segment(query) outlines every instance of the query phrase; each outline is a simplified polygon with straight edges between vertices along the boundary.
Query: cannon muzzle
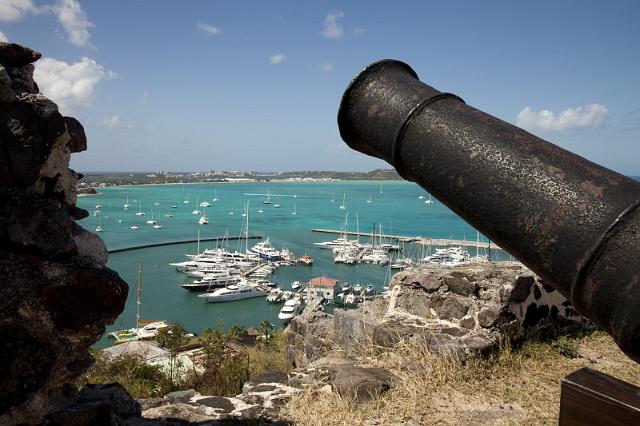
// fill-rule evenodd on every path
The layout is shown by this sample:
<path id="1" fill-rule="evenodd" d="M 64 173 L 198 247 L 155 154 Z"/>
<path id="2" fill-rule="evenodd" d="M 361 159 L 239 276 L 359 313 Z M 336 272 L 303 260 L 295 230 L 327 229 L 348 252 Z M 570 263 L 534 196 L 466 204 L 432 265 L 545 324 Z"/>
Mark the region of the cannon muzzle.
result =
<path id="1" fill-rule="evenodd" d="M 421 82 L 409 65 L 393 60 L 384 60 L 370 65 L 353 80 L 344 93 L 337 116 L 341 136 L 351 148 L 387 161 L 406 179 L 419 184 L 473 226 L 516 257 L 571 301 L 576 309 L 612 335 L 621 349 L 635 361 L 640 362 L 640 200 L 640 183 L 596 164 L 470 106 L 457 96 L 439 91 Z"/>

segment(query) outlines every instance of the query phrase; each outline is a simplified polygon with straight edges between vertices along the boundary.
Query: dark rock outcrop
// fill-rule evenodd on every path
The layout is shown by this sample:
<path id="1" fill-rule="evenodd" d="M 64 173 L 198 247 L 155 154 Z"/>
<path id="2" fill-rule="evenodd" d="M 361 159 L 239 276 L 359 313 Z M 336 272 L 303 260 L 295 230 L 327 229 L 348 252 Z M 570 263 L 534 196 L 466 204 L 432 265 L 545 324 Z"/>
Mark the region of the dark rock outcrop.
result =
<path id="1" fill-rule="evenodd" d="M 67 403 L 83 404 L 85 420 L 106 416 L 110 405 L 87 400 L 89 394 L 113 395 L 103 389 L 85 389 L 78 400 L 70 384 L 93 363 L 87 349 L 103 334 L 106 324 L 112 323 L 123 309 L 129 287 L 115 272 L 105 267 L 107 256 L 102 240 L 76 224 L 75 220 L 88 214 L 75 206 L 78 175 L 68 167 L 71 153 L 86 150 L 86 137 L 81 124 L 75 119 L 61 116 L 56 105 L 40 93 L 33 79 L 33 62 L 40 58 L 40 53 L 13 43 L 0 43 L 0 273 L 3 283 L 0 289 L 0 424 L 36 424 L 50 413 L 57 412 L 59 424 L 82 424 L 82 419 L 72 423 L 68 417 L 72 411 L 60 411 Z"/>

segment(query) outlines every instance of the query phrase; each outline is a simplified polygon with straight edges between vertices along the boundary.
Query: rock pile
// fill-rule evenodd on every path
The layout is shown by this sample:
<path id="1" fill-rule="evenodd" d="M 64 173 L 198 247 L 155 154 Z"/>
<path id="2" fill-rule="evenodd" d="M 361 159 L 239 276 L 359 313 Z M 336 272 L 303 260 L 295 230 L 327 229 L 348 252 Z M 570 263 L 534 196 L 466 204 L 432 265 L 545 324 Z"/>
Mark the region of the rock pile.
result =
<path id="1" fill-rule="evenodd" d="M 159 421 L 178 420 L 185 422 L 207 422 L 219 420 L 236 421 L 240 423 L 249 419 L 266 423 L 289 424 L 284 418 L 286 414 L 282 412 L 287 403 L 299 390 L 286 384 L 286 375 L 284 375 L 283 380 L 271 382 L 261 382 L 260 380 L 244 383 L 243 392 L 235 397 L 209 396 L 204 396 L 193 390 L 174 392 L 167 395 L 163 398 L 152 398 L 140 401 L 142 409 L 142 416 L 146 419 L 154 419 Z"/>
<path id="2" fill-rule="evenodd" d="M 379 298 L 351 310 L 335 309 L 333 316 L 321 315 L 295 317 L 287 331 L 289 358 L 299 367 L 323 356 L 333 347 L 346 353 L 363 354 L 375 347 L 392 347 L 403 341 L 420 342 L 433 352 L 441 354 L 453 354 L 461 359 L 486 353 L 494 349 L 502 339 L 514 339 L 559 328 L 591 326 L 589 321 L 574 311 L 569 301 L 551 287 L 546 285 L 529 270 L 518 262 L 488 262 L 453 268 L 436 266 L 410 269 L 396 274 L 391 282 L 389 294 L 384 298 Z"/>
<path id="3" fill-rule="evenodd" d="M 0 289 L 0 424 L 37 424 L 46 415 L 76 398 L 74 386 L 69 385 L 93 362 L 87 348 L 103 334 L 106 324 L 111 323 L 124 308 L 128 287 L 115 272 L 105 267 L 107 256 L 105 246 L 100 238 L 84 230 L 74 221 L 86 216 L 87 212 L 76 207 L 76 185 L 79 175 L 68 167 L 71 153 L 86 150 L 86 137 L 82 126 L 75 118 L 61 116 L 55 104 L 40 93 L 33 79 L 34 63 L 42 55 L 30 49 L 13 43 L 0 43 L 0 275 L 2 282 Z"/>

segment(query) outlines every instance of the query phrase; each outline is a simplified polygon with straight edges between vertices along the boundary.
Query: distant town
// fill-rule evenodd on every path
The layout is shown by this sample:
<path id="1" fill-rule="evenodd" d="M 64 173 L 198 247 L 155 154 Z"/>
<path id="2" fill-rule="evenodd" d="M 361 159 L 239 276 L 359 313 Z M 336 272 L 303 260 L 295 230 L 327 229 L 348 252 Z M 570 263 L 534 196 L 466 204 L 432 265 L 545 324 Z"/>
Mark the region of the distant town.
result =
<path id="1" fill-rule="evenodd" d="M 403 180 L 394 169 L 376 169 L 368 172 L 320 171 L 261 172 L 257 171 L 238 171 L 212 170 L 204 172 L 171 172 L 167 171 L 145 172 L 83 172 L 83 177 L 78 185 L 80 193 L 92 193 L 96 187 L 131 185 L 171 184 L 206 183 L 221 183 L 271 181 L 289 181 L 293 182 L 308 181 L 374 180 Z"/>

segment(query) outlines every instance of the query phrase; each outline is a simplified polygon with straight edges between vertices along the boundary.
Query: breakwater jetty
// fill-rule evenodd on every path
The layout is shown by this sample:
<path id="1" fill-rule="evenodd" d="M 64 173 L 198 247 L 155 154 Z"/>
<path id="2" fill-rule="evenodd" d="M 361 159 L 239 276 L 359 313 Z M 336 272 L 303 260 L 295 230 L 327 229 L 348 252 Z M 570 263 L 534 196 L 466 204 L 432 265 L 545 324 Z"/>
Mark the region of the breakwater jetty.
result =
<path id="1" fill-rule="evenodd" d="M 198 241 L 196 238 L 191 240 L 183 240 L 166 242 L 152 243 L 141 245 L 129 247 L 112 249 L 108 250 L 108 253 L 115 253 L 135 250 L 147 248 L 164 246 L 175 245 L 190 243 L 197 243 Z M 223 237 L 218 237 L 200 238 L 200 242 L 220 241 L 229 240 L 227 241 L 238 240 L 242 240 L 246 239 L 251 240 L 256 239 L 260 239 L 263 237 L 259 235 L 252 235 L 245 237 L 244 236 L 238 237 L 231 237 L 227 236 Z"/>
<path id="2" fill-rule="evenodd" d="M 412 242 L 417 244 L 437 246 L 457 246 L 483 248 L 502 249 L 498 246 L 490 241 L 478 241 L 447 239 L 436 239 L 419 236 L 408 236 L 383 234 L 381 235 L 377 233 L 348 231 L 325 229 L 321 229 L 313 228 L 312 232 L 336 234 L 344 234 L 354 236 L 372 237 L 373 236 L 396 240 L 402 242 Z"/>

